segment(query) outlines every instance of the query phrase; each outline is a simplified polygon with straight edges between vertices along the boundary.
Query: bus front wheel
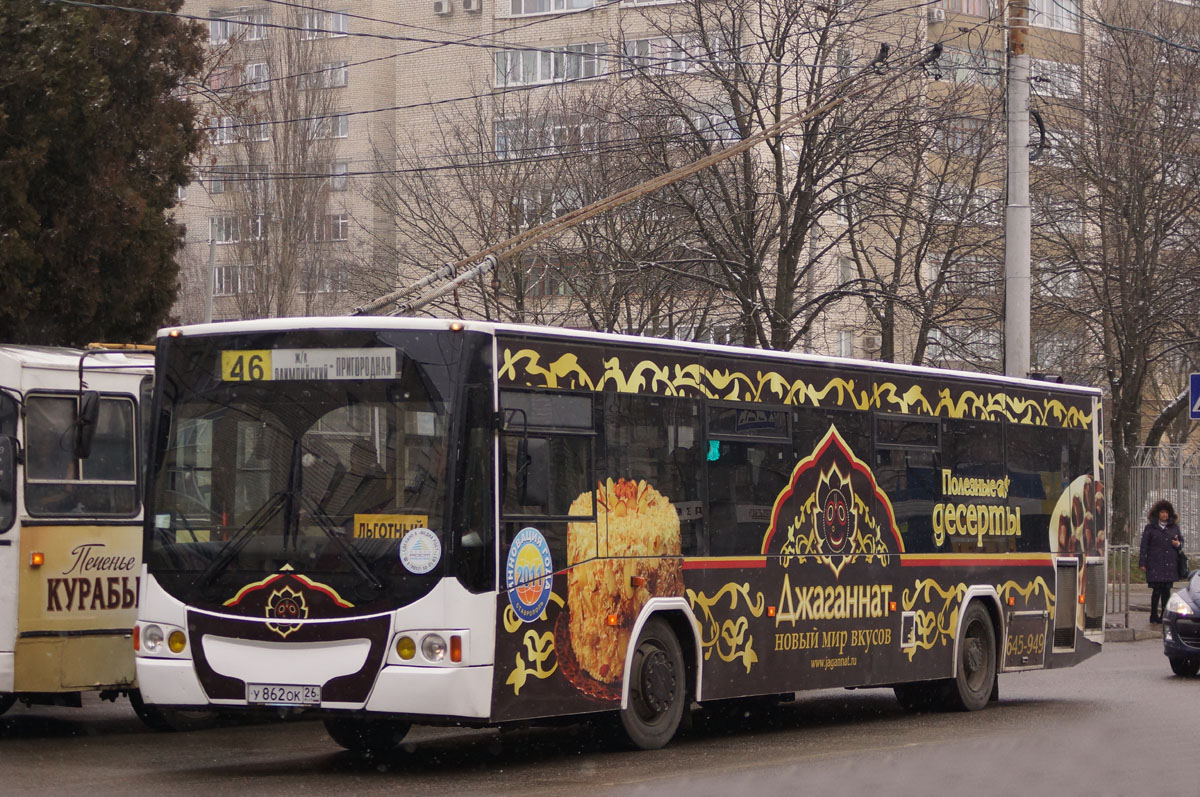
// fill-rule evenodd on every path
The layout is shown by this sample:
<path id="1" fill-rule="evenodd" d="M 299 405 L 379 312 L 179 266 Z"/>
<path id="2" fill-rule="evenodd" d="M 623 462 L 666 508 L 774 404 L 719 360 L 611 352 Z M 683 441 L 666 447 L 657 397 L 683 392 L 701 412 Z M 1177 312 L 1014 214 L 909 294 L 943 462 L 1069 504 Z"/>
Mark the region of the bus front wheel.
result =
<path id="1" fill-rule="evenodd" d="M 972 602 L 967 606 L 961 627 L 958 643 L 958 658 L 955 677 L 951 684 L 949 707 L 953 709 L 972 711 L 984 709 L 993 694 L 997 675 L 996 636 L 990 615 L 980 602 Z"/>
<path id="2" fill-rule="evenodd" d="M 331 739 L 340 746 L 352 752 L 374 756 L 387 753 L 399 745 L 411 727 L 411 723 L 397 720 L 354 717 L 326 717 L 323 722 Z"/>
<path id="3" fill-rule="evenodd" d="M 646 750 L 662 748 L 672 739 L 680 724 L 687 700 L 686 669 L 681 648 L 669 624 L 659 617 L 653 617 L 647 621 L 640 634 L 627 677 L 629 689 L 628 706 L 620 711 L 621 723 L 629 739 L 636 747 Z"/>

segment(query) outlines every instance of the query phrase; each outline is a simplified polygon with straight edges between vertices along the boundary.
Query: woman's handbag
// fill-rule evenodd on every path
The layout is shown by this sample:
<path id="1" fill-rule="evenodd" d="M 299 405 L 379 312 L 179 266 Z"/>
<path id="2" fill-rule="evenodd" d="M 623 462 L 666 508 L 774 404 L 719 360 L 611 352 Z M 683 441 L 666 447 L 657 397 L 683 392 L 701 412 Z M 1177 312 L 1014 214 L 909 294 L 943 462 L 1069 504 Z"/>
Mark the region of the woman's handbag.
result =
<path id="1" fill-rule="evenodd" d="M 1181 579 L 1187 579 L 1190 574 L 1188 555 L 1181 550 L 1178 551 L 1177 568 L 1177 576 Z"/>

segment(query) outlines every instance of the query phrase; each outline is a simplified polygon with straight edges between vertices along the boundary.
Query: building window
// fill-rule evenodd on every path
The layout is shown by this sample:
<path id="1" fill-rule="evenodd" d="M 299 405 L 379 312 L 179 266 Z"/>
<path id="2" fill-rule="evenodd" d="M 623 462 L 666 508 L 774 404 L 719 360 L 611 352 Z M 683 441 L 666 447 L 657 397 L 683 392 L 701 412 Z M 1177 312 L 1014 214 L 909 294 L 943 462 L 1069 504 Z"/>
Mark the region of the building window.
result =
<path id="1" fill-rule="evenodd" d="M 548 265 L 535 265 L 527 272 L 526 293 L 530 297 L 548 298 L 558 296 L 566 296 L 572 293 L 571 286 L 558 269 Z"/>
<path id="2" fill-rule="evenodd" d="M 225 44 L 232 40 L 260 41 L 268 38 L 267 12 L 259 10 L 242 12 L 235 14 L 226 14 L 214 11 L 210 12 L 209 27 L 209 44 Z"/>
<path id="3" fill-rule="evenodd" d="M 247 90 L 253 92 L 265 91 L 269 88 L 270 74 L 269 64 L 264 62 L 246 64 L 244 82 Z"/>
<path id="4" fill-rule="evenodd" d="M 692 71 L 697 67 L 696 61 L 688 54 L 687 49 L 683 44 L 668 37 L 654 37 L 641 39 L 625 40 L 624 45 L 624 54 L 632 69 L 653 74 L 661 74 Z"/>
<path id="5" fill-rule="evenodd" d="M 999 87 L 1006 55 L 1000 51 L 989 51 L 983 52 L 947 46 L 937 64 L 937 71 L 940 77 L 960 84 L 977 85 L 992 88 Z"/>
<path id="6" fill-rule="evenodd" d="M 240 295 L 254 292 L 256 288 L 256 271 L 254 266 L 248 265 L 217 265 L 214 269 L 213 276 L 214 280 L 213 291 L 213 296 L 229 296 Z"/>
<path id="7" fill-rule="evenodd" d="M 1059 299 L 1077 297 L 1081 294 L 1083 282 L 1081 271 L 1076 267 L 1066 264 L 1061 265 L 1047 262 L 1035 264 L 1034 272 L 1036 283 L 1040 293 Z"/>
<path id="8" fill-rule="evenodd" d="M 960 154 L 967 155 L 981 152 L 987 142 L 987 128 L 984 120 L 968 117 L 961 117 L 947 121 L 946 127 L 940 127 L 934 130 L 933 143 L 936 148 L 949 154 Z"/>
<path id="9" fill-rule="evenodd" d="M 1080 0 L 1030 0 L 1029 7 L 1030 21 L 1032 25 L 1073 32 L 1079 31 L 1080 9 Z"/>
<path id="10" fill-rule="evenodd" d="M 1001 0 L 941 0 L 941 7 L 952 12 L 987 18 L 994 18 L 998 16 L 1001 6 Z"/>
<path id="11" fill-rule="evenodd" d="M 498 120 L 495 124 L 497 158 L 512 159 L 542 156 L 594 146 L 599 141 L 600 129 L 595 120 L 582 118 L 533 120 L 523 117 L 514 119 Z"/>
<path id="12" fill-rule="evenodd" d="M 1001 222 L 1001 198 L 998 190 L 978 188 L 973 191 L 964 186 L 947 185 L 943 187 L 941 196 L 933 198 L 932 216 L 935 221 L 946 223 L 958 223 L 984 225 L 995 225 Z"/>
<path id="13" fill-rule="evenodd" d="M 337 138 L 348 138 L 348 115 L 340 114 L 333 116 L 317 118 L 309 121 L 309 131 L 310 139 Z"/>
<path id="14" fill-rule="evenodd" d="M 176 189 L 176 202 L 179 203 L 186 201 L 187 197 L 187 185 L 179 185 Z"/>
<path id="15" fill-rule="evenodd" d="M 212 17 L 209 21 L 209 40 L 210 44 L 223 44 L 228 42 L 238 27 L 233 17 Z"/>
<path id="16" fill-rule="evenodd" d="M 994 364 L 1000 362 L 1000 350 L 1001 336 L 999 330 L 966 326 L 949 326 L 943 329 L 930 330 L 927 341 L 927 354 L 930 362 L 968 362 L 974 364 Z"/>
<path id="17" fill-rule="evenodd" d="M 319 64 L 317 69 L 301 78 L 301 85 L 305 88 L 312 89 L 344 87 L 348 85 L 348 61 L 338 61 Z"/>
<path id="18" fill-rule="evenodd" d="M 854 332 L 851 330 L 839 330 L 837 333 L 836 350 L 835 355 L 839 357 L 850 358 L 854 357 Z"/>
<path id="19" fill-rule="evenodd" d="M 840 256 L 837 259 L 837 275 L 838 283 L 844 285 L 858 279 L 858 271 L 855 263 L 853 259 L 848 257 Z"/>
<path id="20" fill-rule="evenodd" d="M 341 266 L 320 264 L 307 274 L 308 278 L 300 288 L 301 293 L 333 293 L 345 291 L 345 275 Z"/>
<path id="21" fill-rule="evenodd" d="M 241 240 L 241 232 L 238 216 L 216 216 L 210 218 L 210 233 L 209 240 L 218 244 L 228 244 L 235 243 Z"/>
<path id="22" fill-rule="evenodd" d="M 340 61 L 323 65 L 323 73 L 326 77 L 326 86 L 331 87 L 346 87 L 348 84 L 348 61 Z"/>
<path id="23" fill-rule="evenodd" d="M 1002 281 L 1002 265 L 994 261 L 977 255 L 966 255 L 960 257 L 946 268 L 946 290 L 962 295 L 992 295 L 998 292 Z"/>
<path id="24" fill-rule="evenodd" d="M 595 0 L 511 0 L 510 11 L 512 15 L 526 15 L 592 8 L 595 4 Z"/>
<path id="25" fill-rule="evenodd" d="M 237 120 L 231 116 L 222 116 L 220 117 L 210 117 L 209 124 L 209 131 L 210 139 L 213 144 L 220 145 L 233 143 L 237 141 Z"/>
<path id="26" fill-rule="evenodd" d="M 495 52 L 495 83 L 496 87 L 543 84 L 600 77 L 606 73 L 605 53 L 607 47 L 602 43 L 569 45 L 560 49 L 548 50 L 508 50 Z"/>
<path id="27" fill-rule="evenodd" d="M 303 13 L 301 39 L 308 40 L 342 37 L 348 35 L 348 16 L 345 12 L 310 11 Z"/>
<path id="28" fill-rule="evenodd" d="M 271 124 L 268 122 L 258 122 L 250 125 L 247 129 L 247 135 L 251 141 L 260 142 L 270 141 L 271 137 Z"/>
<path id="29" fill-rule="evenodd" d="M 328 214 L 318 223 L 317 234 L 317 240 L 328 241 L 348 241 L 349 219 L 348 214 Z"/>
<path id="30" fill-rule="evenodd" d="M 333 191 L 343 191 L 347 189 L 348 185 L 348 163 L 344 162 L 336 162 L 330 165 L 329 189 Z"/>
<path id="31" fill-rule="evenodd" d="M 1081 69 L 1079 65 L 1039 59 L 1031 59 L 1031 84 L 1035 92 L 1039 95 L 1062 98 L 1079 97 L 1081 90 Z"/>

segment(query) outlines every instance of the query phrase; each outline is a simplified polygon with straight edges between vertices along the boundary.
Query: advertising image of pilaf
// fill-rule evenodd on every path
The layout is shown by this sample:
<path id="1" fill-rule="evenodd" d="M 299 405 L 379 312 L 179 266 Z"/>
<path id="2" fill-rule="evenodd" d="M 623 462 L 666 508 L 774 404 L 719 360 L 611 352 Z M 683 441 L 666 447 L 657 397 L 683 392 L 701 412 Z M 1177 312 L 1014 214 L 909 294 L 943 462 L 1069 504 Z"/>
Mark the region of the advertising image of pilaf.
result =
<path id="1" fill-rule="evenodd" d="M 568 562 L 580 564 L 571 568 L 568 575 L 569 627 L 571 647 L 581 669 L 595 680 L 605 683 L 617 682 L 623 674 L 624 658 L 632 626 L 642 607 L 651 597 L 682 596 L 682 567 L 679 517 L 670 501 L 646 482 L 620 479 L 615 484 L 611 478 L 596 490 L 597 516 L 601 529 L 607 528 L 607 558 L 596 561 L 597 527 L 591 523 L 570 523 L 568 529 Z M 591 494 L 583 493 L 573 502 L 570 514 L 584 514 L 590 510 Z M 616 614 L 617 626 L 608 626 L 605 619 Z M 643 580 L 639 586 L 632 586 L 635 575 Z"/>

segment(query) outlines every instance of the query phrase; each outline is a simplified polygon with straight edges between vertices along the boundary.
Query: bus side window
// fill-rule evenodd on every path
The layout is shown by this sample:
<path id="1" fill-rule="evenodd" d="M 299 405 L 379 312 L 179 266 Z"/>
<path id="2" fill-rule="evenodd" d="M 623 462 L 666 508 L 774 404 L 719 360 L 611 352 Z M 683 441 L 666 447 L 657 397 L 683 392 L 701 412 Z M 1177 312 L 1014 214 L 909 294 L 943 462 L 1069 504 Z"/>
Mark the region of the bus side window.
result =
<path id="1" fill-rule="evenodd" d="M 643 480 L 669 501 L 679 517 L 682 555 L 702 554 L 704 517 L 702 500 L 704 469 L 700 451 L 702 432 L 700 402 L 694 399 L 609 393 L 604 395 L 605 466 L 600 479 L 610 478 L 615 482 L 622 478 L 635 482 Z"/>
<path id="2" fill-rule="evenodd" d="M 879 414 L 874 417 L 875 435 L 875 451 L 873 467 L 877 485 L 890 500 L 898 529 L 905 540 L 906 550 L 931 550 L 932 528 L 929 505 L 940 495 L 939 466 L 942 461 L 940 420 Z"/>
<path id="3" fill-rule="evenodd" d="M 16 513 L 16 451 L 17 447 L 15 437 L 17 413 L 17 403 L 15 399 L 0 391 L 0 535 L 11 528 L 15 521 Z"/>
<path id="4" fill-rule="evenodd" d="M 571 512 L 572 505 L 585 494 L 590 498 L 594 489 L 593 460 L 594 424 L 591 395 L 516 391 L 501 391 L 503 513 L 510 516 L 565 517 L 569 515 L 594 517 L 594 510 L 589 501 L 586 512 Z"/>
<path id="5" fill-rule="evenodd" d="M 104 515 L 133 516 L 138 510 L 139 503 L 135 448 L 134 401 L 124 397 L 105 397 L 101 399 L 97 428 L 90 455 L 85 459 L 76 459 L 74 451 L 74 430 L 78 399 L 74 396 L 32 395 L 26 399 L 25 435 L 26 441 L 26 505 L 31 515 L 42 516 Z"/>
<path id="6" fill-rule="evenodd" d="M 759 554 L 764 533 L 769 526 L 775 500 L 787 486 L 795 461 L 791 440 L 790 413 L 783 409 L 710 404 L 708 410 L 708 439 L 705 453 L 709 494 L 709 530 L 708 553 L 715 556 Z"/>

